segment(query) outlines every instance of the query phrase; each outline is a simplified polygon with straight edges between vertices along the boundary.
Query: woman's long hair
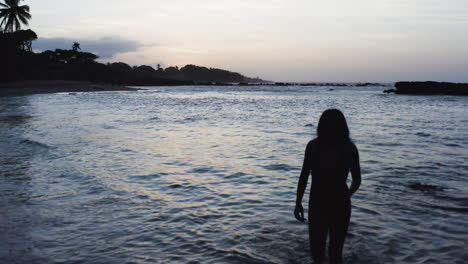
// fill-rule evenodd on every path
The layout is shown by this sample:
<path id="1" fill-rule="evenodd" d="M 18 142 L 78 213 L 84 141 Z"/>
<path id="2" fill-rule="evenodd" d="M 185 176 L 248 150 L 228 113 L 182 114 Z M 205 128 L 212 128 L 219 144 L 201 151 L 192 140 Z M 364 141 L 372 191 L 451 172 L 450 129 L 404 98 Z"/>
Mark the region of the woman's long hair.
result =
<path id="1" fill-rule="evenodd" d="M 347 123 L 345 118 L 343 114 L 340 110 L 336 109 L 328 109 L 322 113 L 317 128 L 317 139 L 320 144 L 331 145 L 335 145 L 344 144 L 351 141 L 349 135 L 349 131 Z"/>

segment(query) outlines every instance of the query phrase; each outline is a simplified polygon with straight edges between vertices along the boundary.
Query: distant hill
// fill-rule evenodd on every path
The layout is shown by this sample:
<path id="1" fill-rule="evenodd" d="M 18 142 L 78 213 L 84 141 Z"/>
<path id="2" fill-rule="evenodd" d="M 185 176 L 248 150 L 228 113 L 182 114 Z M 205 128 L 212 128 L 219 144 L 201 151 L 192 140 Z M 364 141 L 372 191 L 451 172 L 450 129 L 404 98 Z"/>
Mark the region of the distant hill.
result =
<path id="1" fill-rule="evenodd" d="M 258 82 L 263 82 L 263 80 L 256 78 L 249 78 L 239 73 L 215 68 L 210 68 L 189 64 L 179 69 L 178 67 L 169 67 L 165 69 L 160 67 L 156 69 L 145 65 L 134 68 L 132 74 L 128 68 L 129 74 L 133 76 L 129 81 L 130 84 L 139 85 L 150 85 L 159 79 L 173 80 L 186 82 L 201 83 L 235 83 Z"/>

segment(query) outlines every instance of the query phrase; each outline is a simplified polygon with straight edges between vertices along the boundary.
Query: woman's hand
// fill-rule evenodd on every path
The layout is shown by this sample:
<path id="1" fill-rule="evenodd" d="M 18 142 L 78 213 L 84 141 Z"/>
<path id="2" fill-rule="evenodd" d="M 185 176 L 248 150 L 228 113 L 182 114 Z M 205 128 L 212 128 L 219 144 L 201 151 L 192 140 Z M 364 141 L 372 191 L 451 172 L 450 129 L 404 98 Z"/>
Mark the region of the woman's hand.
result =
<path id="1" fill-rule="evenodd" d="M 304 210 L 302 206 L 302 204 L 296 204 L 296 206 L 294 212 L 295 218 L 300 221 L 303 222 L 307 219 L 304 218 Z"/>

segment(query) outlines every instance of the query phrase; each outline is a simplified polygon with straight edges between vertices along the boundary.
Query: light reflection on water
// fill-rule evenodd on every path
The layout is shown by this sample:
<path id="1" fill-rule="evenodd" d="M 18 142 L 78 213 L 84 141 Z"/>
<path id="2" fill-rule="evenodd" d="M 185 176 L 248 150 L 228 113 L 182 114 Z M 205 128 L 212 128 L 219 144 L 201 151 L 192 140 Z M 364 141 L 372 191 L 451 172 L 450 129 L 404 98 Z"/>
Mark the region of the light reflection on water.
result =
<path id="1" fill-rule="evenodd" d="M 353 213 L 350 231 L 345 248 L 345 263 L 463 263 L 467 245 L 468 185 L 463 177 L 468 174 L 468 142 L 467 97 L 442 96 L 438 97 L 383 95 L 380 88 L 338 88 L 273 87 L 158 87 L 158 91 L 147 91 L 132 93 L 82 93 L 0 98 L 0 179 L 2 216 L 0 222 L 0 262 L 56 263 L 63 262 L 108 263 L 309 263 L 307 226 L 296 221 L 292 215 L 297 181 L 305 145 L 312 136 L 320 113 L 331 106 L 344 110 L 354 139 L 360 150 L 363 173 L 363 185 L 353 199 Z"/>

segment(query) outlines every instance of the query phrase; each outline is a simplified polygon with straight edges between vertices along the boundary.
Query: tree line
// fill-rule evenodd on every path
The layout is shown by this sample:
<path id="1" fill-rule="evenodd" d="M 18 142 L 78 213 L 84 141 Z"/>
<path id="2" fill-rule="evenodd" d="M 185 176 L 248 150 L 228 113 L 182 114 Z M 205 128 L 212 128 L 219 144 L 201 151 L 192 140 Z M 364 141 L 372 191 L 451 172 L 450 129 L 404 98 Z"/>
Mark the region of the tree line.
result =
<path id="1" fill-rule="evenodd" d="M 69 50 L 65 49 L 46 50 L 35 54 L 32 49 L 32 42 L 38 37 L 33 30 L 18 30 L 13 32 L 0 32 L 0 54 L 2 59 L 0 80 L 4 81 L 23 80 L 76 80 L 109 83 L 119 85 L 173 85 L 220 82 L 225 83 L 232 82 L 236 83 L 262 81 L 261 80 L 248 78 L 238 73 L 220 69 L 203 67 L 194 65 L 187 65 L 180 68 L 176 66 L 163 68 L 158 65 L 156 69 L 148 65 L 132 66 L 122 62 L 110 63 L 101 63 L 97 61 L 98 56 L 92 53 L 80 51 L 79 43 L 75 42 Z"/>

